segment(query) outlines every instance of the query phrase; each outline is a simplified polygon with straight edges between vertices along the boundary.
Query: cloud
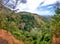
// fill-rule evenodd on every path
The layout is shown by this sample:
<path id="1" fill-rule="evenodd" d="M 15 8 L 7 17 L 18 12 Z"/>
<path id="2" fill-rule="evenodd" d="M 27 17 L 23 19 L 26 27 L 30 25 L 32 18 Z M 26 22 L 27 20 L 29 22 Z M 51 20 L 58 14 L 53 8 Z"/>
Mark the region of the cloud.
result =
<path id="1" fill-rule="evenodd" d="M 24 1 L 28 1 L 26 3 L 22 3 L 24 0 L 22 2 L 20 1 L 22 0 L 18 0 L 18 2 L 15 8 L 16 9 L 11 8 L 15 5 L 16 1 L 17 0 L 10 0 L 8 4 L 6 5 L 5 6 L 10 9 L 12 10 L 15 10 L 16 13 L 24 11 L 34 13 L 36 13 L 40 15 L 49 15 L 55 13 L 54 12 L 54 8 L 53 7 L 57 0 L 26 0 Z M 5 0 L 5 2 L 6 2 L 6 1 Z M 42 4 L 42 2 L 43 2 L 43 3 Z M 52 13 L 52 12 L 53 12 L 54 13 Z"/>
<path id="2" fill-rule="evenodd" d="M 42 6 L 47 6 L 47 5 L 56 3 L 57 0 L 46 0 Z"/>
<path id="3" fill-rule="evenodd" d="M 40 0 L 27 0 L 27 3 L 23 4 L 22 3 L 18 3 L 18 4 L 16 8 L 20 9 L 20 8 L 24 10 L 26 9 L 24 8 L 27 8 L 31 11 L 35 10 L 43 0 L 42 1 Z"/>
<path id="4" fill-rule="evenodd" d="M 16 12 L 24 11 L 34 13 L 41 15 L 50 15 L 54 14 L 54 10 L 53 6 L 56 6 L 54 5 L 56 2 L 56 0 L 51 0 L 53 1 L 49 0 L 42 0 L 44 1 L 40 0 L 28 0 L 26 4 L 20 4 L 16 7 L 18 8 L 20 9 Z M 41 3 L 42 2 L 45 1 L 42 5 L 40 5 Z M 38 8 L 39 6 L 39 10 Z M 22 5 L 23 5 L 23 6 L 22 7 Z M 18 7 L 18 6 L 19 6 L 20 7 Z"/>

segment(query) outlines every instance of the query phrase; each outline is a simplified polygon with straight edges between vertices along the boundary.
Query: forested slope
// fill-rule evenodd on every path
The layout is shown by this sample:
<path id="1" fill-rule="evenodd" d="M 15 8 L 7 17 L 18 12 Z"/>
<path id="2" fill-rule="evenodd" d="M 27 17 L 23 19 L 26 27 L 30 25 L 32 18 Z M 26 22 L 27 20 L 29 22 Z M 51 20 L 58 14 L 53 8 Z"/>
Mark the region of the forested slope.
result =
<path id="1" fill-rule="evenodd" d="M 41 16 L 38 16 L 37 14 L 34 14 L 34 13 L 29 13 L 29 12 L 21 12 L 17 14 L 12 11 L 8 10 L 7 8 L 4 8 L 0 11 L 0 29 L 3 29 L 6 30 L 7 32 L 9 31 L 9 32 L 11 32 L 11 33 L 15 38 L 19 40 L 20 39 L 23 40 L 25 44 L 51 44 L 52 42 L 51 42 L 51 30 L 50 30 L 50 26 L 49 25 L 51 24 L 49 22 L 47 23 L 47 22 L 45 22 L 45 18 Z M 49 23 L 49 24 L 48 23 Z"/>

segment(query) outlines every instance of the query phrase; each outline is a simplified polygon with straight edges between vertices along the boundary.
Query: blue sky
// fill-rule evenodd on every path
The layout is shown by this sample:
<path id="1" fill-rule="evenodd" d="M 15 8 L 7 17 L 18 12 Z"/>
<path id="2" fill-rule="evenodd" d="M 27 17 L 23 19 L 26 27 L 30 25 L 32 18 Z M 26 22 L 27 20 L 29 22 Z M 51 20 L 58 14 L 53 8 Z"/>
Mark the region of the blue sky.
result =
<path id="1" fill-rule="evenodd" d="M 15 10 L 16 13 L 24 11 L 34 13 L 41 15 L 53 15 L 55 12 L 55 8 L 53 8 L 57 5 L 55 5 L 57 1 L 60 1 L 60 0 L 22 0 L 24 1 L 18 0 L 18 4 L 17 2 L 15 9 L 12 8 L 15 6 L 16 0 L 11 0 L 5 5 L 4 6 L 12 10 Z M 9 0 L 3 0 L 3 3 L 5 3 Z"/>

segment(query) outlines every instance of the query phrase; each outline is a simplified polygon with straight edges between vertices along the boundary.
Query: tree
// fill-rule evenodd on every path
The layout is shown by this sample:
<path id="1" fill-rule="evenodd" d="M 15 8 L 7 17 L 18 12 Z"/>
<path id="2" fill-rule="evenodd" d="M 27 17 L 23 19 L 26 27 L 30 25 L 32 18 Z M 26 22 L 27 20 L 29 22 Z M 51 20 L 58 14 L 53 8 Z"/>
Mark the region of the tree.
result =
<path id="1" fill-rule="evenodd" d="M 53 21 L 52 22 L 52 26 L 51 26 L 54 34 L 58 37 L 60 34 L 60 8 L 57 8 L 55 12 L 56 12 L 54 16 L 52 16 Z"/>
<path id="2" fill-rule="evenodd" d="M 2 0 L 0 0 L 0 11 L 2 8 Z"/>

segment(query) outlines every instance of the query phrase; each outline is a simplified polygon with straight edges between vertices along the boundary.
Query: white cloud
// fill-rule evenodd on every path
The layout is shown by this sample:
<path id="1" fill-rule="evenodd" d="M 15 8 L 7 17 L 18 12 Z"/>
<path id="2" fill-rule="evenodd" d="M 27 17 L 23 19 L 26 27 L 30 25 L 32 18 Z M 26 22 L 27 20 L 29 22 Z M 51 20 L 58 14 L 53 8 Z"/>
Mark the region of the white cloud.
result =
<path id="1" fill-rule="evenodd" d="M 51 4 L 56 3 L 57 0 L 46 0 L 42 6 L 45 6 Z"/>
<path id="2" fill-rule="evenodd" d="M 43 0 L 42 1 L 40 0 L 27 0 L 27 3 L 26 4 L 20 3 L 19 2 L 16 8 L 16 9 L 20 9 L 21 10 L 19 11 L 24 10 L 28 9 L 28 11 L 32 11 L 36 9 Z"/>
<path id="3" fill-rule="evenodd" d="M 16 12 L 26 11 L 27 12 L 35 13 L 43 15 L 45 14 L 45 15 L 49 14 L 48 15 L 52 14 L 52 12 L 48 10 L 43 11 L 39 10 L 37 10 L 37 8 L 41 2 L 45 1 L 43 5 L 41 6 L 45 6 L 51 4 L 56 3 L 56 0 L 51 0 L 53 1 L 49 0 L 27 0 L 27 3 L 25 4 L 21 4 L 19 3 L 17 7 L 17 9 L 20 9 Z M 53 7 L 51 6 L 47 7 L 49 8 Z"/>
<path id="4" fill-rule="evenodd" d="M 27 0 L 27 5 L 30 10 L 35 10 L 39 5 L 42 1 L 45 1 L 43 0 Z"/>
<path id="5" fill-rule="evenodd" d="M 41 4 L 41 2 L 46 1 L 41 6 L 45 6 L 56 3 L 57 0 L 27 0 L 27 3 L 23 4 L 23 3 L 20 3 L 20 0 L 19 0 L 19 2 L 17 3 L 16 8 L 14 10 L 16 10 L 15 12 L 22 12 L 22 11 L 31 12 L 31 13 L 37 13 L 37 14 L 45 14 L 45 15 L 51 12 L 49 10 L 41 11 L 40 10 L 37 10 L 37 7 Z M 13 0 L 13 1 L 11 0 L 11 2 L 9 3 L 8 4 L 12 3 L 11 4 L 14 4 L 16 2 L 16 0 Z M 6 6 L 9 8 L 7 4 Z M 51 8 L 51 6 L 47 8 Z M 13 8 L 10 8 L 12 10 Z M 14 1 L 15 1 L 15 2 Z M 13 2 L 14 2 L 14 3 Z M 45 8 L 44 8 L 45 9 Z"/>

